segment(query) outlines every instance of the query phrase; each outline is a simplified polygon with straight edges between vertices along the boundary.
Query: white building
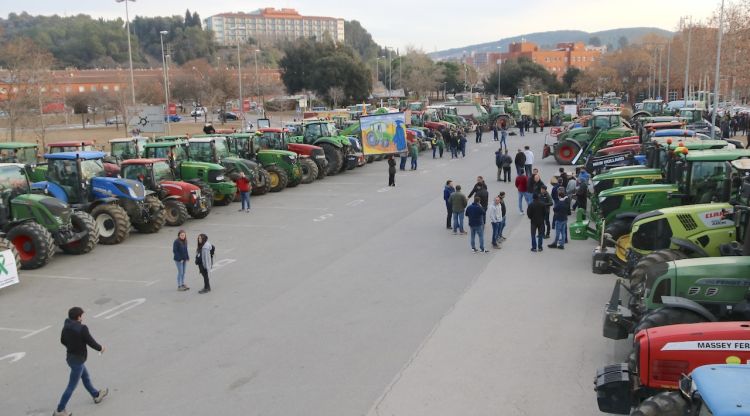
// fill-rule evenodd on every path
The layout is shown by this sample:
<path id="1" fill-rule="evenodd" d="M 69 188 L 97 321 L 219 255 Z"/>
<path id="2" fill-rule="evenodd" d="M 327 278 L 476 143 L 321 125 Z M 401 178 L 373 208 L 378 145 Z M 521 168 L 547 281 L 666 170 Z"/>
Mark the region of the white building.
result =
<path id="1" fill-rule="evenodd" d="M 233 13 L 224 13 L 208 17 L 204 22 L 206 28 L 213 31 L 217 42 L 223 45 L 235 45 L 239 42 L 244 42 L 250 37 L 259 40 L 270 40 L 295 39 L 300 37 L 322 39 L 329 37 L 336 42 L 344 42 L 344 20 L 339 18 L 310 16 L 301 16 L 296 10 L 285 8 L 280 9 L 264 8 L 248 13 L 241 12 Z"/>

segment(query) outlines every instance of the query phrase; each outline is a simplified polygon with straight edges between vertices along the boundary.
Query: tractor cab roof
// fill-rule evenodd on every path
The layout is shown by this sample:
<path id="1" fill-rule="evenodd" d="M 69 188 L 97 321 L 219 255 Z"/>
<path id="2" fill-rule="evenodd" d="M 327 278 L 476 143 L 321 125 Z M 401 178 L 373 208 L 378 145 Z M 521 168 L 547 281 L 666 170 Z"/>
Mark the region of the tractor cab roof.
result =
<path id="1" fill-rule="evenodd" d="M 674 128 L 679 129 L 679 125 L 680 126 L 684 125 L 684 122 L 680 120 L 672 120 L 668 121 L 662 121 L 646 123 L 643 128 L 657 130 Z"/>
<path id="2" fill-rule="evenodd" d="M 163 161 L 167 162 L 167 159 L 161 158 L 141 158 L 137 159 L 132 159 L 126 160 L 121 163 L 122 166 L 133 165 L 150 165 L 159 162 Z"/>
<path id="3" fill-rule="evenodd" d="M 287 129 L 277 128 L 264 128 L 256 130 L 261 133 L 269 132 L 274 133 L 281 133 L 288 132 L 288 130 Z"/>
<path id="4" fill-rule="evenodd" d="M 45 159 L 54 160 L 75 160 L 79 159 L 88 160 L 102 159 L 107 153 L 96 151 L 82 151 L 80 152 L 71 152 L 49 153 L 45 154 L 44 157 Z"/>
<path id="5" fill-rule="evenodd" d="M 708 365 L 699 367 L 693 370 L 691 377 L 702 399 L 715 416 L 734 416 L 747 415 L 750 407 L 750 365 L 738 365 L 724 364 L 722 365 Z"/>
<path id="6" fill-rule="evenodd" d="M 750 159 L 738 159 L 733 161 L 730 163 L 734 166 L 733 167 L 740 171 L 750 171 Z"/>
<path id="7" fill-rule="evenodd" d="M 157 148 L 168 147 L 177 146 L 182 144 L 185 142 L 179 141 L 161 141 L 157 142 L 153 142 L 144 144 L 144 148 Z"/>
<path id="8" fill-rule="evenodd" d="M 26 148 L 33 148 L 39 146 L 35 143 L 23 142 L 4 142 L 0 143 L 0 150 Z"/>
<path id="9" fill-rule="evenodd" d="M 129 142 L 143 140 L 148 140 L 148 138 L 147 137 L 137 136 L 138 137 L 120 138 L 111 139 L 110 138 L 109 143 L 114 143 Z"/>
<path id="10" fill-rule="evenodd" d="M 594 116 L 620 116 L 621 112 L 619 111 L 595 111 L 591 114 Z"/>
<path id="11" fill-rule="evenodd" d="M 663 129 L 661 130 L 657 130 L 652 133 L 652 137 L 664 137 L 668 136 L 673 137 L 691 137 L 696 135 L 695 131 L 687 129 Z"/>
<path id="12" fill-rule="evenodd" d="M 216 139 L 219 138 L 223 138 L 226 136 L 213 136 L 209 137 L 194 137 L 189 139 L 188 142 L 191 143 L 210 143 Z"/>
<path id="13" fill-rule="evenodd" d="M 64 141 L 52 143 L 47 143 L 47 147 L 53 148 L 51 147 L 61 147 L 84 146 L 93 146 L 94 142 L 90 140 L 76 140 L 74 141 Z"/>
<path id="14" fill-rule="evenodd" d="M 11 167 L 24 168 L 25 166 L 24 164 L 16 163 L 0 163 L 0 168 L 5 167 Z"/>
<path id="15" fill-rule="evenodd" d="M 685 156 L 688 161 L 731 161 L 743 158 L 750 158 L 750 149 L 707 149 L 705 150 L 698 150 L 690 152 Z"/>

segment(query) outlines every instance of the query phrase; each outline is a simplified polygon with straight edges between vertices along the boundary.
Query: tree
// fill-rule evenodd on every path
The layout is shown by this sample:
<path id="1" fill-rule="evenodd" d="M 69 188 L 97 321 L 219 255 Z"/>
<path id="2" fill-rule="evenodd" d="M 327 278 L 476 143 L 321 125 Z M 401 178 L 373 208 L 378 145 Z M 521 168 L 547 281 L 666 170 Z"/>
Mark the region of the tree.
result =
<path id="1" fill-rule="evenodd" d="M 327 94 L 330 99 L 332 102 L 332 108 L 337 108 L 338 104 L 339 101 L 345 97 L 345 93 L 342 87 L 332 87 L 328 90 Z"/>
<path id="2" fill-rule="evenodd" d="M 562 79 L 566 89 L 571 90 L 573 85 L 582 72 L 580 69 L 570 66 L 563 75 Z"/>
<path id="3" fill-rule="evenodd" d="M 533 62 L 527 58 L 523 57 L 516 60 L 509 60 L 502 63 L 500 70 L 500 88 L 501 94 L 505 95 L 512 96 L 518 93 L 519 88 L 523 88 L 526 92 L 534 92 L 526 90 L 530 86 L 536 90 L 542 90 L 554 93 L 562 92 L 563 86 L 558 80 L 556 76 L 548 71 L 542 66 Z M 498 73 L 496 68 L 484 81 L 485 91 L 498 91 Z"/>
<path id="4" fill-rule="evenodd" d="M 623 49 L 627 47 L 629 43 L 628 38 L 624 36 L 620 36 L 618 40 L 618 47 L 619 49 Z"/>
<path id="5" fill-rule="evenodd" d="M 459 77 L 462 69 L 457 62 L 444 61 L 437 64 L 441 69 L 442 77 L 440 82 L 445 84 L 444 87 L 445 91 L 450 91 L 451 93 L 455 93 L 461 90 L 463 83 L 462 77 Z"/>
<path id="6" fill-rule="evenodd" d="M 444 78 L 444 66 L 437 65 L 432 61 L 430 57 L 423 52 L 415 49 L 409 49 L 404 57 L 404 67 L 402 71 L 403 81 L 403 85 L 407 91 L 416 93 L 417 97 L 420 98 L 427 96 L 430 91 L 437 91 Z"/>
<path id="7" fill-rule="evenodd" d="M 601 40 L 598 36 L 594 36 L 590 38 L 589 39 L 588 44 L 596 47 L 600 47 L 602 44 Z"/>
<path id="8" fill-rule="evenodd" d="M 344 25 L 345 37 L 345 44 L 353 48 L 359 55 L 362 60 L 369 61 L 373 61 L 378 55 L 380 47 L 373 40 L 371 34 L 364 29 L 358 21 L 354 20 L 350 21 L 345 21 Z"/>

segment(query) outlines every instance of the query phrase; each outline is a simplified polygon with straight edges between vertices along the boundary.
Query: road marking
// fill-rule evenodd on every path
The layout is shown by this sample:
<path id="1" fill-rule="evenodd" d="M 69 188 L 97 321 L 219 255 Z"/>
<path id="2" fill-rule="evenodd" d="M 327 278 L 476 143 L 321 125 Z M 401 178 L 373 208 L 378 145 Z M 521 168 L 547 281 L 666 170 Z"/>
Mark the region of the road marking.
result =
<path id="1" fill-rule="evenodd" d="M 366 202 L 362 199 L 358 199 L 356 200 L 351 201 L 345 204 L 349 207 L 354 207 L 359 205 L 364 202 Z"/>
<path id="2" fill-rule="evenodd" d="M 26 353 L 24 352 L 16 352 L 18 353 L 14 353 L 8 354 L 2 357 L 0 357 L 0 361 L 6 360 L 6 359 L 11 361 L 8 363 L 13 363 L 18 361 L 25 357 Z"/>
<path id="3" fill-rule="evenodd" d="M 144 303 L 147 300 L 144 298 L 136 298 L 128 301 L 109 309 L 102 312 L 94 316 L 94 318 L 104 317 L 104 319 L 110 319 L 120 314 L 138 306 Z"/>
<path id="4" fill-rule="evenodd" d="M 361 185 L 364 183 L 358 182 L 331 182 L 325 181 L 324 184 L 329 185 Z"/>
<path id="5" fill-rule="evenodd" d="M 8 328 L 0 327 L 0 331 L 2 330 L 6 331 L 15 332 L 26 332 L 27 334 L 21 337 L 21 339 L 25 339 L 31 337 L 48 329 L 51 328 L 51 324 L 47 326 L 37 330 L 24 329 L 14 328 Z"/>
<path id="6" fill-rule="evenodd" d="M 379 193 L 387 192 L 391 189 L 387 187 L 383 188 L 381 188 L 376 191 Z"/>
<path id="7" fill-rule="evenodd" d="M 423 174 L 425 174 L 431 171 L 428 170 L 422 170 L 421 173 Z"/>
<path id="8" fill-rule="evenodd" d="M 331 213 L 326 213 L 328 214 L 324 214 L 318 217 L 313 219 L 314 222 L 321 222 L 333 217 L 333 214 Z"/>
<path id="9" fill-rule="evenodd" d="M 277 206 L 259 206 L 255 208 L 257 208 L 279 210 L 302 210 L 306 211 L 313 210 L 317 210 L 324 211 L 328 209 L 327 207 L 297 207 Z"/>
<path id="10" fill-rule="evenodd" d="M 441 163 L 436 166 L 440 167 L 444 167 L 448 165 L 445 163 Z"/>
<path id="11" fill-rule="evenodd" d="M 474 152 L 478 152 L 480 150 L 476 148 L 475 147 L 472 151 Z"/>
<path id="12" fill-rule="evenodd" d="M 225 224 L 219 223 L 205 223 L 201 221 L 199 225 L 212 226 L 234 227 L 253 228 L 265 228 L 282 229 L 282 230 L 287 228 L 285 226 L 271 225 L 263 225 L 247 224 L 229 223 Z"/>
<path id="13" fill-rule="evenodd" d="M 24 273 L 24 277 L 31 277 L 53 279 L 73 280 L 92 281 L 107 282 L 124 283 L 128 283 L 145 284 L 146 286 L 150 286 L 159 281 L 158 279 L 153 281 L 135 280 L 116 279 L 98 278 L 93 278 L 74 276 L 54 275 L 38 274 L 34 274 Z"/>
<path id="14" fill-rule="evenodd" d="M 232 259 L 226 258 L 228 259 L 222 259 L 218 261 L 213 264 L 212 271 L 220 268 L 235 262 L 237 261 L 236 259 Z"/>

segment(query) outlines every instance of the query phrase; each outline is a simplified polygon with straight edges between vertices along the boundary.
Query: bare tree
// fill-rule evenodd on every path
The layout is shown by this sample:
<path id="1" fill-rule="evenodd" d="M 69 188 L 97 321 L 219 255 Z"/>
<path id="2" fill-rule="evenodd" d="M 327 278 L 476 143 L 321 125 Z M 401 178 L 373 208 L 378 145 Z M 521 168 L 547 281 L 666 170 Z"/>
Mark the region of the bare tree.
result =
<path id="1" fill-rule="evenodd" d="M 428 55 L 421 51 L 413 49 L 409 49 L 403 59 L 404 67 L 402 71 L 403 81 L 404 88 L 410 92 L 414 92 L 420 98 L 425 96 L 431 91 L 437 90 L 443 75 L 442 69 L 436 65 Z"/>
<path id="2" fill-rule="evenodd" d="M 333 107 L 331 108 L 337 108 L 337 104 L 341 99 L 345 98 L 345 93 L 343 88 L 339 87 L 331 87 L 328 91 L 328 96 L 332 101 Z"/>

